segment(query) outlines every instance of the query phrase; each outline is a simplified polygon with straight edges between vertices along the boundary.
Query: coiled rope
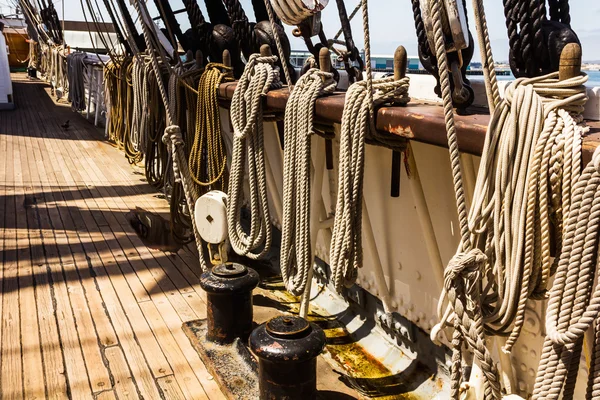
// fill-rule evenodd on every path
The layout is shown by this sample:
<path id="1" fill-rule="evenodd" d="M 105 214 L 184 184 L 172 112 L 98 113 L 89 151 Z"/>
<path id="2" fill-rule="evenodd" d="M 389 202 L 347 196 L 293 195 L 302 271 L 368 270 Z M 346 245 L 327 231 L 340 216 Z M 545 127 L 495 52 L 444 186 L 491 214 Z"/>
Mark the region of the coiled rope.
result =
<path id="1" fill-rule="evenodd" d="M 227 163 L 227 158 L 221 130 L 218 100 L 218 88 L 221 83 L 233 80 L 232 69 L 224 65 L 211 63 L 207 65 L 198 85 L 198 94 L 196 114 L 196 127 L 189 159 L 189 167 L 191 176 L 195 183 L 203 187 L 225 191 L 227 185 L 224 176 Z"/>
<path id="2" fill-rule="evenodd" d="M 337 202 L 331 243 L 330 260 L 332 271 L 332 282 L 335 289 L 340 293 L 344 286 L 349 287 L 354 283 L 357 277 L 357 271 L 362 265 L 362 214 L 365 141 L 370 135 L 372 120 L 369 116 L 369 104 L 376 106 L 391 102 L 400 104 L 409 102 L 408 94 L 409 78 L 404 78 L 397 81 L 391 77 L 373 81 L 372 86 L 374 91 L 373 104 L 369 98 L 368 86 L 367 81 L 357 82 L 349 87 L 346 95 L 342 119 L 340 138 L 340 152 Z"/>
<path id="3" fill-rule="evenodd" d="M 144 23 L 142 23 L 143 35 L 147 46 L 150 50 L 150 58 L 152 67 L 157 81 L 158 87 L 166 112 L 166 120 L 168 125 L 165 129 L 163 137 L 163 143 L 168 146 L 171 152 L 173 168 L 173 172 L 176 182 L 181 182 L 185 196 L 187 205 L 191 215 L 193 215 L 195 203 L 198 196 L 189 173 L 187 166 L 187 159 L 183 147 L 184 143 L 179 126 L 173 124 L 174 113 L 169 106 L 169 102 L 158 61 L 152 45 L 150 28 Z M 203 271 L 207 270 L 201 238 L 196 225 L 195 218 L 191 218 L 194 236 L 199 256 L 200 269 Z M 148 12 L 144 3 L 137 0 L 134 3 L 138 15 L 142 21 L 146 20 L 150 20 Z"/>
<path id="4" fill-rule="evenodd" d="M 295 295 L 301 295 L 305 289 L 308 277 L 308 271 L 312 266 L 310 236 L 310 184 L 311 150 L 311 136 L 314 132 L 314 114 L 315 102 L 318 97 L 335 92 L 336 86 L 332 73 L 323 72 L 316 68 L 312 68 L 298 80 L 291 93 L 286 105 L 284 125 L 284 172 L 282 237 L 281 246 L 281 267 L 282 277 L 288 291 Z"/>
<path id="5" fill-rule="evenodd" d="M 572 399 L 576 381 L 585 332 L 594 324 L 595 335 L 586 399 L 596 399 L 600 394 L 600 344 L 598 318 L 600 310 L 600 285 L 593 288 L 597 268 L 598 234 L 600 230 L 600 198 L 599 194 L 600 178 L 600 150 L 596 149 L 591 162 L 585 168 L 573 189 L 573 198 L 564 227 L 563 246 L 554 283 L 550 291 L 550 298 L 547 309 L 546 326 L 546 335 L 533 395 L 533 399 L 558 399 L 561 394 L 563 399 Z"/>
<path id="6" fill-rule="evenodd" d="M 365 140 L 375 132 L 375 107 L 391 102 L 398 104 L 406 104 L 409 100 L 408 93 L 409 79 L 405 78 L 396 81 L 393 77 L 374 80 L 372 78 L 367 0 L 362 0 L 363 26 L 365 41 L 365 60 L 367 80 L 351 84 L 346 94 L 340 134 L 340 152 L 337 202 L 330 251 L 330 261 L 332 272 L 332 284 L 339 293 L 344 286 L 350 286 L 356 281 L 358 269 L 362 266 L 362 216 Z"/>
<path id="7" fill-rule="evenodd" d="M 444 112 L 455 194 L 461 233 L 461 243 L 458 254 L 454 256 L 445 271 L 444 288 L 455 314 L 453 318 L 454 331 L 452 341 L 453 354 L 452 358 L 453 362 L 451 369 L 452 387 L 451 395 L 453 399 L 458 399 L 462 373 L 461 369 L 462 347 L 465 340 L 474 351 L 477 359 L 481 366 L 484 377 L 484 399 L 500 399 L 500 384 L 496 367 L 486 346 L 478 290 L 473 288 L 481 283 L 477 282 L 483 271 L 474 271 L 473 268 L 481 269 L 484 255 L 476 249 L 472 248 L 468 224 L 466 200 L 463 185 L 459 151 L 453 112 L 451 91 L 442 22 L 442 11 L 440 2 L 434 1 L 430 4 L 434 32 L 435 50 L 439 73 Z M 475 260 L 474 266 L 469 269 L 465 263 L 470 260 Z M 473 273 L 464 276 L 460 271 L 473 269 Z"/>
<path id="8" fill-rule="evenodd" d="M 257 259 L 265 255 L 270 249 L 272 236 L 267 194 L 263 130 L 263 114 L 262 101 L 269 89 L 274 89 L 282 87 L 278 71 L 273 67 L 277 60 L 276 56 L 263 57 L 258 54 L 252 54 L 249 59 L 244 71 L 236 87 L 231 104 L 231 116 L 233 128 L 233 147 L 232 160 L 230 168 L 228 219 L 229 238 L 233 249 L 239 254 L 253 259 Z M 250 231 L 247 235 L 241 224 L 241 216 L 243 185 L 243 179 L 247 168 L 248 170 L 251 220 Z"/>
<path id="9" fill-rule="evenodd" d="M 71 103 L 71 107 L 73 111 L 83 111 L 86 107 L 85 89 L 84 78 L 84 72 L 86 68 L 83 60 L 88 57 L 86 53 L 72 53 L 67 56 L 67 63 L 69 87 L 70 88 L 68 98 Z M 90 84 L 90 91 L 91 89 L 91 82 Z"/>
<path id="10" fill-rule="evenodd" d="M 491 51 L 482 2 L 475 0 L 479 37 L 486 66 L 486 83 L 490 107 L 493 113 L 485 143 L 471 210 L 467 216 L 451 101 L 444 41 L 440 17 L 440 4 L 431 4 L 435 31 L 436 53 L 441 79 L 445 115 L 461 232 L 461 247 L 446 269 L 444 289 L 440 301 L 440 315 L 443 324 L 449 317 L 453 321 L 454 331 L 453 335 L 452 398 L 458 398 L 461 380 L 462 347 L 464 340 L 473 349 L 484 375 L 484 398 L 499 399 L 500 387 L 496 368 L 486 346 L 484 333 L 509 335 L 503 351 L 510 352 L 522 329 L 526 302 L 530 298 L 543 298 L 553 268 L 550 262 L 550 219 L 561 215 L 560 205 L 573 204 L 572 194 L 581 155 L 581 136 L 584 131 L 567 112 L 581 113 L 586 100 L 584 84 L 586 77 L 578 77 L 559 82 L 557 73 L 534 79 L 519 79 L 508 88 L 504 100 L 499 104 Z M 476 260 L 477 270 L 456 280 L 458 267 L 466 269 L 466 260 Z M 443 313 L 443 305 L 446 297 L 454 314 Z M 438 326 L 432 330 L 432 338 L 440 331 Z"/>

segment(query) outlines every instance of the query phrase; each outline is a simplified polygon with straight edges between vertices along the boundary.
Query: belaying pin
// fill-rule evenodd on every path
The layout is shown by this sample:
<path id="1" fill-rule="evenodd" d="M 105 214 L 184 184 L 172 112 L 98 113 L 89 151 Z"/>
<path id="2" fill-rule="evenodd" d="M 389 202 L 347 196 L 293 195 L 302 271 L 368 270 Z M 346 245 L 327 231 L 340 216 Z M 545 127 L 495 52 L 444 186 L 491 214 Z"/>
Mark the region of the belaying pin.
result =
<path id="1" fill-rule="evenodd" d="M 392 160 L 391 183 L 390 196 L 397 199 L 400 195 L 401 172 L 402 162 L 402 151 L 400 150 L 396 149 L 392 151 Z M 406 73 L 408 60 L 407 59 L 407 52 L 404 46 L 399 46 L 394 53 L 394 80 L 398 81 L 406 77 Z"/>

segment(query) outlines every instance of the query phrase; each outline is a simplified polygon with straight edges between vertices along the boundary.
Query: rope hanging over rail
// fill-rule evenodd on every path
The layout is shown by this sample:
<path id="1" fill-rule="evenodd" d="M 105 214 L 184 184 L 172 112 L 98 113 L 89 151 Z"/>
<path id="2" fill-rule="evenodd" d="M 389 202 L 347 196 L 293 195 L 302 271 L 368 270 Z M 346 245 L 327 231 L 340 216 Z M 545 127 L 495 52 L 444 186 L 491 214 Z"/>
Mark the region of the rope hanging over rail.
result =
<path id="1" fill-rule="evenodd" d="M 587 99 L 585 95 L 585 76 L 559 81 L 557 73 L 534 79 L 518 79 L 506 90 L 505 99 L 498 104 L 497 88 L 482 2 L 474 0 L 483 57 L 486 61 L 488 98 L 493 114 L 488 130 L 471 210 L 467 215 L 451 100 L 440 6 L 436 1 L 430 6 L 434 21 L 437 61 L 440 74 L 454 183 L 462 238 L 460 249 L 448 266 L 439 310 L 442 324 L 450 318 L 454 328 L 453 338 L 452 397 L 458 399 L 461 380 L 461 364 L 463 341 L 473 349 L 484 375 L 484 398 L 500 399 L 500 385 L 497 371 L 486 345 L 484 333 L 509 335 L 503 350 L 509 353 L 520 333 L 524 318 L 525 306 L 528 298 L 543 298 L 550 277 L 555 270 L 550 261 L 550 227 L 553 219 L 560 238 L 563 221 L 563 208 L 573 204 L 573 187 L 577 179 L 581 153 L 581 137 L 584 132 L 569 113 L 580 114 Z M 444 300 L 448 300 L 450 307 L 444 314 Z M 438 326 L 432 330 L 432 339 L 440 331 Z M 457 273 L 464 270 L 469 274 Z"/>
<path id="2" fill-rule="evenodd" d="M 193 185 L 187 166 L 187 161 L 183 146 L 184 142 L 182 137 L 180 127 L 173 125 L 174 115 L 174 111 L 170 107 L 166 89 L 162 78 L 160 66 L 155 53 L 153 50 L 150 28 L 144 23 L 142 23 L 143 35 L 147 46 L 150 50 L 150 59 L 153 71 L 157 81 L 157 85 L 166 111 L 166 119 L 167 125 L 163 138 L 163 142 L 167 145 L 171 152 L 173 167 L 173 173 L 177 182 L 181 182 L 190 214 L 193 215 L 195 203 L 198 196 Z M 191 218 L 194 236 L 199 256 L 200 267 L 203 271 L 207 269 L 206 262 L 204 258 L 203 246 L 196 224 L 195 219 Z M 149 19 L 148 12 L 144 3 L 138 0 L 134 2 L 138 15 L 142 20 Z"/>
<path id="3" fill-rule="evenodd" d="M 273 67 L 278 58 L 274 56 L 264 57 L 258 54 L 252 54 L 249 59 L 243 74 L 236 87 L 231 104 L 231 116 L 233 127 L 233 152 L 230 170 L 228 214 L 229 238 L 233 249 L 239 254 L 253 259 L 257 259 L 265 255 L 270 249 L 272 237 L 270 215 L 267 194 L 263 129 L 263 116 L 262 99 L 269 89 L 276 89 L 282 87 L 279 77 L 279 72 Z M 243 179 L 247 167 L 248 171 L 251 221 L 250 232 L 246 233 L 241 224 L 241 216 L 243 185 Z"/>
<path id="4" fill-rule="evenodd" d="M 529 0 L 525 1 L 513 0 L 503 0 L 510 50 L 509 59 L 512 71 L 518 77 L 532 77 L 549 73 L 558 69 L 560 54 L 565 44 L 570 43 L 579 43 L 577 36 L 570 27 L 570 9 L 568 0 L 548 0 L 548 10 L 546 6 L 546 0 Z"/>
<path id="5" fill-rule="evenodd" d="M 198 85 L 198 94 L 196 114 L 196 128 L 189 158 L 189 167 L 192 178 L 197 185 L 215 190 L 226 191 L 226 172 L 227 158 L 225 150 L 225 146 L 222 135 L 218 101 L 218 88 L 221 83 L 233 80 L 232 69 L 224 65 L 211 63 L 207 65 Z"/>
<path id="6" fill-rule="evenodd" d="M 305 289 L 308 277 L 308 271 L 312 266 L 310 236 L 310 193 L 311 137 L 314 132 L 314 111 L 316 99 L 320 96 L 334 92 L 336 88 L 336 83 L 333 78 L 333 74 L 312 68 L 299 79 L 293 89 L 286 105 L 284 125 L 284 172 L 282 237 L 281 246 L 281 267 L 282 277 L 288 291 L 295 295 L 301 295 Z"/>
<path id="7" fill-rule="evenodd" d="M 372 78 L 367 0 L 362 0 L 364 33 L 365 39 L 365 60 L 367 79 L 350 86 L 346 94 L 340 137 L 340 153 L 337 203 L 331 243 L 330 258 L 332 273 L 332 284 L 339 293 L 344 286 L 351 286 L 357 278 L 357 271 L 362 265 L 362 217 L 365 140 L 370 137 L 375 130 L 374 125 L 375 107 L 386 103 L 405 104 L 409 101 L 408 93 L 409 83 L 408 77 L 395 81 L 393 77 L 374 80 Z"/>

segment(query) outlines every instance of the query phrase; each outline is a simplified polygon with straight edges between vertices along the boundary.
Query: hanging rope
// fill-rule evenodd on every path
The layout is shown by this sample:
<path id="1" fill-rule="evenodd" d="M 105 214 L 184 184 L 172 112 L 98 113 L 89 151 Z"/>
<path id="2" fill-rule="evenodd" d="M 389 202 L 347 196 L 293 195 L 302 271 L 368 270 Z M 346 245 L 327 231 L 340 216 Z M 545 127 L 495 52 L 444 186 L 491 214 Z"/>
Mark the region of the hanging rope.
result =
<path id="1" fill-rule="evenodd" d="M 265 255 L 270 250 L 271 242 L 271 225 L 267 194 L 263 130 L 263 115 L 262 101 L 268 90 L 282 87 L 278 72 L 274 67 L 274 63 L 278 60 L 276 56 L 263 57 L 258 54 L 252 54 L 249 59 L 243 74 L 236 87 L 231 104 L 231 116 L 233 127 L 233 151 L 230 171 L 228 215 L 229 238 L 233 249 L 239 254 L 253 259 L 257 259 Z M 247 168 L 248 170 L 251 220 L 250 231 L 247 235 L 241 224 L 241 216 L 243 185 L 243 179 Z"/>
<path id="2" fill-rule="evenodd" d="M 218 88 L 221 83 L 233 80 L 232 69 L 224 65 L 211 63 L 207 65 L 198 85 L 198 95 L 196 117 L 197 122 L 189 159 L 189 167 L 191 176 L 195 183 L 209 190 L 226 190 L 225 170 L 227 163 L 227 158 L 221 128 L 218 100 Z"/>
<path id="3" fill-rule="evenodd" d="M 70 88 L 68 98 L 71 103 L 71 107 L 73 111 L 83 111 L 86 107 L 85 87 L 84 78 L 84 73 L 88 71 L 83 60 L 88 57 L 86 53 L 72 53 L 67 56 L 67 74 Z M 90 83 L 90 92 L 91 90 L 91 81 Z"/>
<path id="4" fill-rule="evenodd" d="M 461 234 L 461 244 L 458 254 L 452 259 L 445 272 L 444 291 L 441 298 L 448 294 L 448 300 L 454 311 L 453 323 L 454 329 L 452 341 L 453 354 L 452 358 L 453 362 L 451 370 L 452 386 L 452 399 L 458 399 L 462 373 L 459 361 L 462 357 L 462 347 L 465 340 L 474 351 L 477 359 L 481 366 L 484 377 L 484 399 L 500 399 L 500 384 L 496 367 L 486 346 L 480 304 L 477 290 L 473 288 L 480 285 L 479 279 L 482 273 L 481 265 L 485 259 L 480 251 L 472 249 L 470 233 L 468 223 L 466 202 L 463 185 L 459 151 L 453 112 L 451 89 L 448 70 L 448 64 L 442 22 L 442 11 L 440 2 L 435 1 L 430 3 L 435 42 L 435 53 L 438 65 L 441 89 L 453 180 Z M 474 271 L 467 276 L 463 276 L 460 271 L 472 269 Z M 466 263 L 475 258 L 474 267 L 469 268 Z"/>
<path id="5" fill-rule="evenodd" d="M 161 73 L 160 67 L 155 52 L 153 51 L 150 28 L 144 23 L 142 23 L 143 36 L 147 46 L 150 50 L 150 56 L 151 64 L 157 81 L 158 87 L 166 112 L 166 120 L 168 125 L 165 129 L 163 137 L 163 143 L 168 146 L 171 152 L 173 168 L 173 173 L 176 181 L 181 183 L 184 191 L 187 205 L 191 215 L 193 215 L 195 203 L 198 196 L 193 185 L 187 166 L 187 160 L 183 147 L 184 143 L 179 126 L 173 124 L 174 113 L 169 106 L 169 101 Z M 199 254 L 200 267 L 203 272 L 207 269 L 206 262 L 204 258 L 203 245 L 196 225 L 195 218 L 191 218 L 192 226 L 197 249 Z M 136 0 L 134 4 L 139 17 L 144 21 L 145 19 L 150 20 L 148 12 L 144 3 L 140 1 Z M 157 34 L 153 31 L 155 38 Z"/>
<path id="6" fill-rule="evenodd" d="M 573 190 L 581 155 L 581 137 L 584 131 L 568 113 L 581 114 L 586 100 L 583 76 L 559 82 L 557 73 L 534 79 L 519 79 L 507 88 L 504 100 L 499 104 L 492 57 L 482 1 L 474 0 L 482 57 L 485 61 L 488 99 L 493 115 L 488 129 L 471 209 L 467 219 L 459 156 L 450 95 L 444 39 L 441 26 L 439 3 L 432 4 L 438 68 L 440 72 L 451 161 L 461 229 L 461 247 L 448 266 L 439 311 L 443 324 L 447 318 L 453 321 L 453 337 L 452 396 L 457 399 L 462 379 L 460 365 L 464 341 L 473 349 L 484 374 L 484 395 L 486 399 L 499 399 L 500 389 L 496 368 L 486 347 L 484 331 L 492 334 L 509 335 L 503 351 L 510 352 L 521 331 L 527 299 L 544 298 L 547 284 L 554 270 L 550 260 L 550 228 L 553 217 L 559 227 L 562 223 L 562 207 L 573 204 Z M 456 281 L 457 271 L 472 257 L 477 258 L 478 272 Z M 448 300 L 454 314 L 444 313 L 444 299 Z M 432 330 L 432 338 L 439 332 L 439 326 Z M 556 250 L 562 249 L 560 239 Z"/>
<path id="7" fill-rule="evenodd" d="M 315 102 L 318 97 L 335 92 L 336 86 L 332 73 L 323 72 L 318 69 L 312 68 L 299 79 L 290 95 L 286 105 L 284 125 L 284 172 L 282 237 L 281 246 L 281 265 L 282 277 L 288 291 L 294 295 L 302 294 L 306 286 L 309 270 L 312 266 L 310 236 L 310 177 L 311 155 L 311 136 L 314 132 L 314 114 Z"/>
<path id="8" fill-rule="evenodd" d="M 375 107 L 386 103 L 405 104 L 409 101 L 408 93 L 409 79 L 405 78 L 397 81 L 392 77 L 373 81 L 372 77 L 367 0 L 362 0 L 363 24 L 365 40 L 365 62 L 367 79 L 350 86 L 346 94 L 340 136 L 340 152 L 337 202 L 331 243 L 330 260 L 332 272 L 332 284 L 339 293 L 344 286 L 350 286 L 355 282 L 358 268 L 362 267 L 362 213 L 365 141 L 375 130 Z"/>
<path id="9" fill-rule="evenodd" d="M 266 8 L 272 31 L 275 41 L 278 54 L 280 60 L 285 60 L 285 53 L 282 46 L 280 34 L 276 18 L 274 14 L 270 0 L 264 0 L 265 8 Z M 283 70 L 286 81 L 288 85 L 289 90 L 291 90 L 293 81 L 291 76 L 289 64 L 285 61 L 280 63 Z"/>
<path id="10" fill-rule="evenodd" d="M 568 0 L 548 0 L 550 21 L 547 17 L 546 0 L 529 0 L 525 1 L 511 0 L 504 0 L 504 12 L 510 48 L 509 60 L 513 73 L 518 77 L 532 77 L 542 75 L 557 70 L 561 51 L 566 43 L 579 43 L 577 36 L 570 28 L 570 10 Z"/>
<path id="11" fill-rule="evenodd" d="M 362 211 L 365 141 L 368 137 L 373 121 L 369 116 L 369 105 L 379 106 L 386 103 L 405 104 L 409 101 L 408 95 L 409 77 L 395 82 L 393 77 L 373 81 L 373 104 L 370 100 L 367 81 L 358 82 L 350 86 L 346 94 L 340 136 L 340 152 L 337 202 L 331 243 L 330 260 L 332 272 L 333 285 L 339 293 L 344 286 L 349 287 L 355 282 L 358 268 L 362 267 Z"/>

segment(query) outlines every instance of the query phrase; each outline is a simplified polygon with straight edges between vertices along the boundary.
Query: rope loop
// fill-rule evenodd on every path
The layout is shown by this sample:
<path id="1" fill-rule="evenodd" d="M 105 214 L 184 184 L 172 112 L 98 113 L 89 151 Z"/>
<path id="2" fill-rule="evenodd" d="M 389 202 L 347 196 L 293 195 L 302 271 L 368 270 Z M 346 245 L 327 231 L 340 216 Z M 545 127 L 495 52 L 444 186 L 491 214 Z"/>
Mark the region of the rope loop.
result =
<path id="1" fill-rule="evenodd" d="M 444 288 L 449 291 L 460 285 L 464 285 L 466 297 L 472 296 L 477 290 L 477 286 L 480 282 L 483 268 L 487 259 L 486 255 L 479 249 L 473 249 L 465 253 L 458 253 L 451 259 L 445 271 L 444 280 Z"/>
<path id="2" fill-rule="evenodd" d="M 349 287 L 355 282 L 363 262 L 362 229 L 363 187 L 365 160 L 365 146 L 367 138 L 375 136 L 374 108 L 387 103 L 406 104 L 411 100 L 408 95 L 409 79 L 405 78 L 396 81 L 392 76 L 384 79 L 360 81 L 351 85 L 346 94 L 340 136 L 340 153 L 337 202 L 330 251 L 330 259 L 333 287 L 340 293 L 344 287 Z"/>
<path id="3" fill-rule="evenodd" d="M 270 251 L 272 235 L 271 220 L 267 196 L 266 167 L 263 127 L 263 96 L 268 90 L 282 87 L 278 71 L 274 65 L 277 61 L 277 56 L 264 57 L 259 54 L 252 54 L 249 58 L 243 73 L 238 82 L 231 103 L 231 116 L 233 131 L 233 146 L 229 185 L 228 224 L 230 241 L 233 249 L 240 255 L 255 259 L 262 258 Z M 241 214 L 244 180 L 247 169 L 248 175 L 250 212 L 251 216 L 250 231 L 246 232 L 241 223 Z"/>
<path id="4" fill-rule="evenodd" d="M 315 132 L 314 115 L 315 103 L 318 97 L 335 92 L 336 84 L 332 74 L 312 68 L 299 78 L 289 97 L 284 115 L 284 156 L 283 175 L 284 179 L 283 198 L 282 236 L 280 253 L 282 277 L 288 291 L 295 295 L 300 295 L 305 291 L 312 262 L 312 245 L 310 235 L 310 229 L 318 229 L 310 226 L 310 214 L 312 210 L 311 201 L 310 173 L 311 169 L 311 135 Z M 323 174 L 324 170 L 315 170 L 313 174 Z"/>

